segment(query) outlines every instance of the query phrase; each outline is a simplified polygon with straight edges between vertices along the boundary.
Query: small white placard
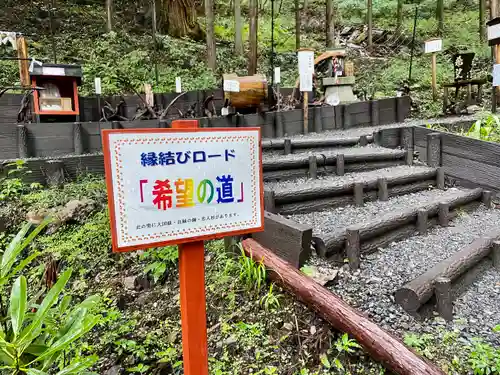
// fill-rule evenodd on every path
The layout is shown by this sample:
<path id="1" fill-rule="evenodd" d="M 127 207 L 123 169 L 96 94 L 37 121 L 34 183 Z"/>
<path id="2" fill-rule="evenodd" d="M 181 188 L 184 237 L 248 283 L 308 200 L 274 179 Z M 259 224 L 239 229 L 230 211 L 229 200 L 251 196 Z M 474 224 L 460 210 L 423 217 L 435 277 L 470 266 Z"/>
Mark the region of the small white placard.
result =
<path id="1" fill-rule="evenodd" d="M 226 116 L 229 115 L 229 109 L 228 107 L 225 107 L 221 108 L 221 114 L 222 116 Z"/>
<path id="2" fill-rule="evenodd" d="M 97 77 L 96 77 L 94 81 L 95 90 L 95 94 L 100 95 L 102 93 L 101 86 L 101 78 Z"/>
<path id="3" fill-rule="evenodd" d="M 488 26 L 487 28 L 487 32 L 488 40 L 492 40 L 495 39 L 500 38 L 500 24 L 495 24 L 497 25 Z"/>
<path id="4" fill-rule="evenodd" d="M 52 76 L 65 76 L 65 72 L 64 68 L 56 67 L 42 67 L 42 73 L 43 75 Z"/>
<path id="5" fill-rule="evenodd" d="M 302 73 L 304 74 L 300 74 L 300 91 L 303 92 L 309 92 L 313 90 L 313 77 L 311 73 Z"/>
<path id="6" fill-rule="evenodd" d="M 274 80 L 275 84 L 280 84 L 281 82 L 281 80 L 280 67 L 275 67 L 274 70 Z"/>
<path id="7" fill-rule="evenodd" d="M 180 93 L 182 92 L 181 77 L 176 77 L 176 93 Z"/>
<path id="8" fill-rule="evenodd" d="M 240 92 L 240 85 L 239 81 L 233 80 L 224 80 L 223 87 L 224 91 L 227 92 Z"/>
<path id="9" fill-rule="evenodd" d="M 298 62 L 299 74 L 308 73 L 314 74 L 314 51 L 305 50 L 303 51 L 298 51 Z"/>
<path id="10" fill-rule="evenodd" d="M 442 50 L 442 39 L 433 39 L 435 40 L 430 40 L 425 42 L 425 53 L 433 53 L 438 52 Z"/>
<path id="11" fill-rule="evenodd" d="M 500 64 L 494 64 L 493 69 L 493 86 L 496 87 L 500 86 Z"/>
<path id="12" fill-rule="evenodd" d="M 219 237 L 262 230 L 263 224 L 262 190 L 263 182 L 260 154 L 260 128 L 239 129 L 229 130 L 201 129 L 197 132 L 168 129 L 161 130 L 155 129 L 103 130 L 103 139 L 113 244 L 114 251 L 124 251 Z"/>

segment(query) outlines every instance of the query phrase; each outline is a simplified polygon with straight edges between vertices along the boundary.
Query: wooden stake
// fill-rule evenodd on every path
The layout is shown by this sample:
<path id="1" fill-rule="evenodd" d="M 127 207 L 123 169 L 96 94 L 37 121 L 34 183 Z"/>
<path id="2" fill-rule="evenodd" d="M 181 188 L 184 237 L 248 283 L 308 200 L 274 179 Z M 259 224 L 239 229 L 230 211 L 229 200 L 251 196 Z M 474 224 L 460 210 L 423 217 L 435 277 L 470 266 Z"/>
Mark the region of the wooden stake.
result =
<path id="1" fill-rule="evenodd" d="M 204 241 L 196 241 L 179 245 L 179 266 L 180 288 L 180 300 L 182 331 L 182 338 L 184 373 L 186 375 L 208 375 L 208 361 L 206 315 L 205 276 L 205 268 Z M 173 121 L 172 128 L 198 128 L 198 121 Z"/>
<path id="2" fill-rule="evenodd" d="M 435 52 L 433 53 L 432 54 L 432 61 L 431 65 L 432 75 L 432 86 L 433 100 L 436 101 L 437 99 L 437 56 Z"/>
<path id="3" fill-rule="evenodd" d="M 17 54 L 19 59 L 19 64 L 20 80 L 21 86 L 25 87 L 29 87 L 30 85 L 29 65 L 28 56 L 27 44 L 25 39 L 22 35 L 16 39 L 17 50 Z"/>
<path id="4" fill-rule="evenodd" d="M 303 105 L 304 115 L 304 134 L 308 134 L 308 93 L 306 90 L 303 95 L 304 101 Z"/>

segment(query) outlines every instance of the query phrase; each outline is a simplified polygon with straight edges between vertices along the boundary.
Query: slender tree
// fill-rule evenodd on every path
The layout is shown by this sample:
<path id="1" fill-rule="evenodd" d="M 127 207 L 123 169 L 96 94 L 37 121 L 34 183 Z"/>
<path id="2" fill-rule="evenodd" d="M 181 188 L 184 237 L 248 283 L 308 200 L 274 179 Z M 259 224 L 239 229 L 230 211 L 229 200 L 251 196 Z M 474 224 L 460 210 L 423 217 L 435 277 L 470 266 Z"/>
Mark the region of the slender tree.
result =
<path id="1" fill-rule="evenodd" d="M 250 51 L 248 65 L 248 75 L 252 75 L 256 74 L 257 70 L 257 55 L 258 51 L 257 47 L 258 39 L 258 0 L 250 0 L 249 3 L 250 18 L 249 33 Z"/>
<path id="2" fill-rule="evenodd" d="M 327 48 L 331 48 L 335 46 L 335 29 L 334 6 L 334 0 L 326 0 L 326 46 Z"/>
<path id="3" fill-rule="evenodd" d="M 243 54 L 242 27 L 241 6 L 241 0 L 234 0 L 234 12 L 235 34 L 235 50 L 236 54 L 241 55 Z"/>
<path id="4" fill-rule="evenodd" d="M 113 17 L 113 1 L 111 0 L 106 0 L 106 4 L 107 20 L 107 32 L 111 32 L 113 28 L 113 21 L 112 23 Z"/>
<path id="5" fill-rule="evenodd" d="M 397 32 L 400 32 L 401 30 L 403 18 L 403 0 L 398 0 L 397 3 Z"/>
<path id="6" fill-rule="evenodd" d="M 444 0 L 437 0 L 436 15 L 436 19 L 438 23 L 438 34 L 442 36 L 444 29 Z M 493 2 L 496 0 L 492 0 Z"/>
<path id="7" fill-rule="evenodd" d="M 163 31 L 172 36 L 177 37 L 183 37 L 188 36 L 195 40 L 201 41 L 205 39 L 205 36 L 200 26 L 197 21 L 196 5 L 195 0 L 161 0 L 161 27 Z"/>
<path id="8" fill-rule="evenodd" d="M 300 15 L 299 0 L 295 0 L 295 23 L 296 49 L 298 50 L 300 47 Z"/>
<path id="9" fill-rule="evenodd" d="M 216 69 L 216 57 L 214 27 L 214 0 L 205 0 L 206 31 L 207 56 L 208 67 L 213 71 L 217 70 Z"/>
<path id="10" fill-rule="evenodd" d="M 368 47 L 372 47 L 373 42 L 372 38 L 373 32 L 372 33 L 373 25 L 373 7 L 372 0 L 367 0 L 367 23 L 368 43 Z"/>
<path id="11" fill-rule="evenodd" d="M 309 2 L 309 0 L 304 0 L 303 2 L 303 6 L 302 10 L 304 14 L 306 14 L 308 10 Z"/>
<path id="12" fill-rule="evenodd" d="M 481 43 L 484 42 L 486 32 L 485 31 L 485 24 L 486 4 L 486 0 L 479 0 L 479 35 Z"/>

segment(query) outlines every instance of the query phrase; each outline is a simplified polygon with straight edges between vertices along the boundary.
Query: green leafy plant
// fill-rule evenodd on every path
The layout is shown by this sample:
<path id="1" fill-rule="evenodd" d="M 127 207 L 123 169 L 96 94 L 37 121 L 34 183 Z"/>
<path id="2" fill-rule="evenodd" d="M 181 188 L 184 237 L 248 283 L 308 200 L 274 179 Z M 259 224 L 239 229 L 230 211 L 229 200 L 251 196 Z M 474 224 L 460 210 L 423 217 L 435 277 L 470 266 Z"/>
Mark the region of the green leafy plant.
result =
<path id="1" fill-rule="evenodd" d="M 489 113 L 484 116 L 480 119 L 475 122 L 466 134 L 466 135 L 470 137 L 487 141 L 498 142 L 500 141 L 500 119 L 496 114 Z"/>
<path id="2" fill-rule="evenodd" d="M 146 260 L 150 263 L 145 267 L 144 272 L 146 274 L 150 274 L 153 278 L 155 282 L 157 282 L 165 277 L 168 268 L 175 265 L 178 259 L 178 247 L 168 246 L 166 247 L 152 249 L 146 252 L 141 255 L 141 259 Z"/>
<path id="3" fill-rule="evenodd" d="M 239 277 L 240 281 L 242 282 L 248 291 L 260 291 L 265 282 L 266 278 L 266 270 L 263 262 L 255 262 L 251 257 L 247 257 L 242 247 L 240 247 L 241 253 L 239 260 L 239 264 L 240 268 Z"/>
<path id="4" fill-rule="evenodd" d="M 433 336 L 429 334 L 424 334 L 420 335 L 414 334 L 407 334 L 404 338 L 404 343 L 409 346 L 415 349 L 418 353 L 423 355 L 430 359 L 433 357 L 430 346 L 432 344 Z"/>
<path id="5" fill-rule="evenodd" d="M 2 307 L 0 320 L 2 324 L 0 332 L 0 362 L 2 370 L 9 370 L 12 375 L 22 374 L 35 375 L 42 375 L 53 369 L 58 368 L 57 375 L 81 374 L 97 360 L 95 356 L 83 358 L 68 365 L 59 362 L 61 355 L 69 349 L 71 344 L 88 332 L 97 323 L 99 318 L 89 313 L 89 309 L 93 307 L 97 301 L 97 297 L 92 296 L 70 310 L 69 306 L 71 301 L 70 297 L 65 297 L 57 304 L 59 296 L 70 278 L 72 271 L 68 268 L 59 278 L 40 304 L 35 303 L 41 294 L 36 295 L 28 302 L 27 282 L 25 276 L 19 276 L 14 282 L 10 291 L 10 297 L 7 311 Z M 14 267 L 20 254 L 46 226 L 52 219 L 46 219 L 26 237 L 32 225 L 27 222 L 7 247 L 1 258 L 0 285 L 0 296 L 5 294 L 5 287 L 9 280 L 28 265 L 39 254 L 35 252 L 23 259 Z"/>
<path id="6" fill-rule="evenodd" d="M 327 355 L 331 353 L 332 349 L 328 350 L 327 354 L 324 353 L 320 356 L 320 361 L 323 367 L 327 369 L 334 368 L 340 371 L 344 371 L 345 369 L 340 359 L 341 356 L 347 356 L 355 352 L 356 349 L 360 349 L 361 347 L 354 339 L 350 339 L 347 333 L 345 333 L 336 340 L 333 346 L 337 352 L 336 355 L 333 359 L 333 364 L 329 360 Z"/>
<path id="7" fill-rule="evenodd" d="M 280 303 L 279 300 L 281 297 L 280 295 L 276 295 L 273 291 L 274 284 L 275 283 L 271 284 L 267 293 L 262 297 L 260 301 L 260 305 L 263 306 L 266 311 L 268 311 L 276 309 L 280 307 Z"/>
<path id="8" fill-rule="evenodd" d="M 23 182 L 22 177 L 32 172 L 26 169 L 25 161 L 21 160 L 17 160 L 14 162 L 6 164 L 7 170 L 7 175 L 3 177 L 0 177 L 0 201 L 9 200 L 27 190 L 27 185 Z M 41 185 L 37 183 L 34 183 L 29 186 L 33 189 L 37 189 L 41 187 Z"/>

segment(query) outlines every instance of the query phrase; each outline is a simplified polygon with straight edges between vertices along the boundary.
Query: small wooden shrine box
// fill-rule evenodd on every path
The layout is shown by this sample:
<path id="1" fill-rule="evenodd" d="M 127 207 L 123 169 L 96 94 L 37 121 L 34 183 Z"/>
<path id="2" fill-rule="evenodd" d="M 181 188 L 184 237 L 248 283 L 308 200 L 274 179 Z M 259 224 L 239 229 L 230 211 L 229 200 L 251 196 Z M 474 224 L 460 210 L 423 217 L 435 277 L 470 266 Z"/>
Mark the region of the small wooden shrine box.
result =
<path id="1" fill-rule="evenodd" d="M 79 121 L 79 117 L 80 113 L 79 108 L 78 87 L 81 83 L 82 75 L 82 71 L 81 66 L 77 65 L 51 64 L 44 64 L 40 66 L 35 65 L 30 75 L 32 87 L 42 87 L 42 90 L 34 90 L 34 111 L 37 122 L 56 121 Z"/>

